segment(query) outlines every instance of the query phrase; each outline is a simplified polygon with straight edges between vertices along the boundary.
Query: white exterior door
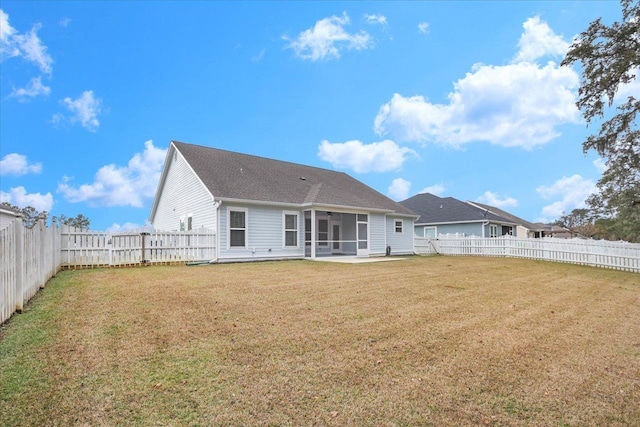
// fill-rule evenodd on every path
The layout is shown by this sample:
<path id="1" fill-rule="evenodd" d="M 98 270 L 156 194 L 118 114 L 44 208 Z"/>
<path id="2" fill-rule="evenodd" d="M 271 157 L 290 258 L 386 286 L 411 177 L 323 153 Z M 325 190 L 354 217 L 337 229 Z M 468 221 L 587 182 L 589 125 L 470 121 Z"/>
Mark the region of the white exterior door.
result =
<path id="1" fill-rule="evenodd" d="M 368 214 L 358 214 L 357 217 L 357 256 L 362 257 L 369 257 L 369 239 Z"/>

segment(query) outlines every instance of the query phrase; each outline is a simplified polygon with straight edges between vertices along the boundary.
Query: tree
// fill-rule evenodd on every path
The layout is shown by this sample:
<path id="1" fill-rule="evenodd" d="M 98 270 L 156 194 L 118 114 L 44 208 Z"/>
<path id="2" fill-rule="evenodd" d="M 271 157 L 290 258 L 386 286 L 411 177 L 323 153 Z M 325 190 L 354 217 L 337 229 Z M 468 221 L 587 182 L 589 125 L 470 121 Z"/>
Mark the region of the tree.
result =
<path id="1" fill-rule="evenodd" d="M 568 229 L 575 232 L 584 237 L 593 237 L 597 234 L 598 230 L 590 209 L 583 208 L 581 209 L 578 208 L 573 210 L 570 214 L 564 215 L 554 222 L 554 224 Z"/>
<path id="2" fill-rule="evenodd" d="M 71 217 L 67 217 L 67 216 L 63 214 L 59 216 L 58 221 L 62 224 L 67 225 L 81 230 L 88 230 L 90 225 L 90 220 L 82 214 L 78 214 L 75 218 Z"/>
<path id="3" fill-rule="evenodd" d="M 40 219 L 47 220 L 48 216 L 48 212 L 46 211 L 39 212 L 34 208 L 30 206 L 25 207 L 21 209 L 18 207 L 7 202 L 2 202 L 0 205 L 11 210 L 18 212 L 22 214 L 22 222 L 25 227 L 29 228 L 33 228 L 37 223 Z"/>
<path id="4" fill-rule="evenodd" d="M 621 88 L 635 80 L 640 68 L 640 0 L 621 0 L 622 20 L 607 26 L 598 19 L 590 24 L 571 46 L 562 62 L 565 66 L 580 62 L 582 66 L 582 76 L 577 105 L 589 125 L 594 119 L 603 121 L 598 134 L 590 135 L 583 144 L 583 151 L 596 150 L 605 160 L 606 169 L 597 185 L 598 192 L 590 196 L 587 203 L 597 215 L 604 219 L 621 233 L 618 238 L 633 241 L 640 241 L 640 131 L 636 120 L 640 107 L 640 100 L 630 94 L 625 100 L 618 100 Z M 605 109 L 609 113 L 615 101 L 620 102 L 611 118 L 605 119 Z"/>

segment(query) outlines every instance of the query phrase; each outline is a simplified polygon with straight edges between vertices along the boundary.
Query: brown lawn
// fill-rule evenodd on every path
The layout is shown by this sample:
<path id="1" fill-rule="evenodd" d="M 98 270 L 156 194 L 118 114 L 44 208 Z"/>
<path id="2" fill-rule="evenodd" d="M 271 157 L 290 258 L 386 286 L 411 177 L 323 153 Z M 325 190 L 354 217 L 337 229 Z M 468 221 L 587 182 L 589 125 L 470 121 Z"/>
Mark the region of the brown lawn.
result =
<path id="1" fill-rule="evenodd" d="M 22 313 L 0 329 L 0 425 L 207 425 L 464 426 L 471 425 L 522 426 L 639 426 L 640 416 L 640 275 L 580 266 L 498 258 L 415 257 L 395 262 L 355 264 L 296 261 L 186 267 L 157 267 L 60 272 Z"/>

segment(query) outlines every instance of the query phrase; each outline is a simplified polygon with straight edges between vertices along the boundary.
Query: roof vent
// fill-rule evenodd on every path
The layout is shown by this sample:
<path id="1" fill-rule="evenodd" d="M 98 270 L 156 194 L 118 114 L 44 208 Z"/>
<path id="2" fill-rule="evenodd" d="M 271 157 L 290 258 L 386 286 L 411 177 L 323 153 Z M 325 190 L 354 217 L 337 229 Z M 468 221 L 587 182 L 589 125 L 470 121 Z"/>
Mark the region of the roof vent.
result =
<path id="1" fill-rule="evenodd" d="M 301 176 L 300 179 L 301 180 L 305 181 L 307 179 L 303 176 Z"/>

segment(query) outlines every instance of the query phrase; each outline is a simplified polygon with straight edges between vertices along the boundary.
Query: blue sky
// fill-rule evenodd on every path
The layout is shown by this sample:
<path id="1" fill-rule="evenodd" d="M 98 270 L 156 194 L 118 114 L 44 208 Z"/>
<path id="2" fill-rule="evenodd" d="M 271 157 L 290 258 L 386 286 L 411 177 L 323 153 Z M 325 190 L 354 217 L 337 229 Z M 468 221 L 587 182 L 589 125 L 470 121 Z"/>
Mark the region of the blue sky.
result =
<path id="1" fill-rule="evenodd" d="M 146 225 L 168 144 L 175 140 L 343 171 L 398 201 L 424 191 L 494 205 L 530 221 L 551 221 L 583 204 L 601 175 L 602 163 L 594 153 L 582 154 L 582 141 L 593 128 L 587 128 L 575 106 L 580 69 L 558 66 L 571 40 L 599 16 L 607 23 L 620 19 L 618 2 L 505 2 L 206 2 L 141 1 L 137 2 L 24 2 L 3 0 L 0 15 L 0 199 L 22 207 L 30 205 L 54 215 L 87 215 L 93 229 L 114 231 Z M 637 81 L 623 90 L 640 92 Z"/>

